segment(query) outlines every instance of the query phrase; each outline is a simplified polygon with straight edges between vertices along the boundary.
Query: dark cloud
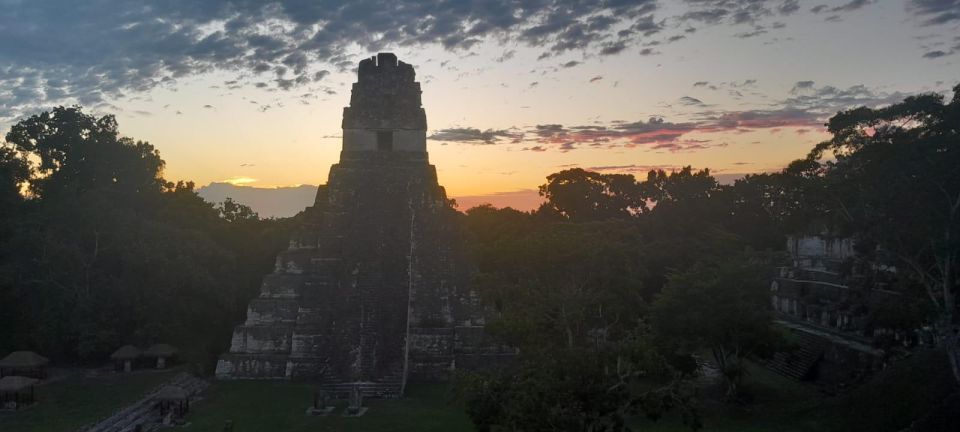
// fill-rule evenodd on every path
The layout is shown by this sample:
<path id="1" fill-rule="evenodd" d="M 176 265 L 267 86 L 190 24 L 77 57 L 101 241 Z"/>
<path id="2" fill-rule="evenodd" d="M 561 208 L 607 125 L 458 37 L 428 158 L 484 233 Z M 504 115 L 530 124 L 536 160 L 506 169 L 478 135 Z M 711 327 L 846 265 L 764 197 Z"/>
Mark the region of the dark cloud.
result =
<path id="1" fill-rule="evenodd" d="M 603 79 L 603 76 L 594 76 L 588 81 L 591 83 L 593 83 L 599 81 Z"/>
<path id="2" fill-rule="evenodd" d="M 512 49 L 506 51 L 499 57 L 495 60 L 496 62 L 501 63 L 511 59 L 515 56 L 516 52 L 516 50 L 512 50 Z"/>
<path id="3" fill-rule="evenodd" d="M 699 99 L 688 96 L 682 96 L 678 101 L 680 104 L 688 106 L 704 106 L 704 103 Z"/>
<path id="4" fill-rule="evenodd" d="M 707 81 L 698 81 L 693 84 L 693 87 L 705 87 L 710 83 Z"/>
<path id="5" fill-rule="evenodd" d="M 689 121 L 668 121 L 661 117 L 651 117 L 647 120 L 631 122 L 617 121 L 577 126 L 568 126 L 557 123 L 541 124 L 516 133 L 511 143 L 535 141 L 537 152 L 549 149 L 569 151 L 584 147 L 611 149 L 636 147 L 673 152 L 695 151 L 726 146 L 724 142 L 714 140 L 710 134 L 764 131 L 779 132 L 789 127 L 800 136 L 824 129 L 824 122 L 838 111 L 861 106 L 877 107 L 902 100 L 906 95 L 901 93 L 885 93 L 860 85 L 843 88 L 828 86 L 817 87 L 813 81 L 799 81 L 794 86 L 789 97 L 772 102 L 770 108 L 743 110 L 706 110 L 694 113 Z M 684 95 L 678 102 L 687 106 L 708 108 L 698 99 Z M 748 79 L 741 81 L 722 83 L 727 86 L 751 87 L 757 80 Z M 695 83 L 696 87 L 708 87 L 710 83 L 704 81 Z M 534 150 L 534 147 L 526 146 L 522 150 Z"/>
<path id="6" fill-rule="evenodd" d="M 735 36 L 742 39 L 749 38 L 761 35 L 768 32 L 762 27 L 758 27 L 753 30 L 748 32 L 743 32 L 735 34 Z"/>
<path id="7" fill-rule="evenodd" d="M 579 145 L 584 145 L 592 147 L 634 147 L 642 145 L 648 145 L 652 147 L 664 143 L 677 142 L 680 137 L 696 129 L 696 123 L 678 123 L 668 122 L 658 117 L 652 117 L 646 121 L 626 122 L 614 122 L 604 125 L 590 125 L 566 127 L 559 124 L 550 124 L 538 125 L 528 131 L 541 146 L 555 147 L 563 151 L 573 150 Z"/>
<path id="8" fill-rule="evenodd" d="M 845 88 L 839 88 L 832 86 L 825 86 L 818 87 L 812 84 L 803 88 L 803 90 L 780 102 L 780 105 L 785 107 L 806 110 L 822 116 L 828 117 L 840 110 L 862 106 L 875 107 L 895 103 L 904 99 L 907 95 L 900 92 L 888 93 L 872 89 L 863 85 L 856 85 Z M 797 83 L 806 85 L 806 82 L 802 81 Z"/>
<path id="9" fill-rule="evenodd" d="M 784 107 L 779 109 L 757 110 L 731 111 L 715 113 L 704 118 L 700 125 L 699 130 L 709 132 L 745 131 L 755 129 L 764 129 L 782 127 L 800 127 L 805 126 L 810 127 L 822 125 L 821 116 L 816 112 L 799 108 Z"/>
<path id="10" fill-rule="evenodd" d="M 477 128 L 453 128 L 441 129 L 436 131 L 427 138 L 431 140 L 449 142 L 477 144 L 494 144 L 504 139 L 514 142 L 519 142 L 523 135 L 520 131 L 508 130 L 495 130 L 489 129 L 482 131 Z"/>
<path id="11" fill-rule="evenodd" d="M 908 7 L 913 13 L 922 19 L 924 25 L 938 25 L 960 20 L 960 0 L 910 0 Z"/>
<path id="12" fill-rule="evenodd" d="M 934 59 L 946 56 L 947 56 L 951 53 L 946 52 L 942 50 L 934 50 L 936 51 L 931 51 L 926 53 L 921 57 L 929 59 Z"/>
<path id="13" fill-rule="evenodd" d="M 577 66 L 581 64 L 581 62 L 572 60 L 564 63 L 560 66 L 564 68 L 569 68 Z"/>
<path id="14" fill-rule="evenodd" d="M 655 0 L 574 2 L 559 0 L 495 0 L 478 5 L 465 1 L 396 1 L 307 2 L 300 0 L 279 0 L 272 2 L 175 0 L 145 3 L 121 0 L 96 1 L 54 0 L 23 2 L 0 9 L 0 93 L 5 94 L 1 111 L 11 112 L 42 104 L 75 102 L 88 105 L 173 83 L 180 78 L 221 70 L 247 78 L 272 72 L 273 78 L 256 80 L 252 85 L 290 90 L 324 78 L 330 67 L 343 72 L 356 66 L 355 48 L 367 51 L 433 45 L 464 52 L 482 41 L 542 48 L 551 56 L 571 51 L 610 55 L 640 43 L 641 38 L 659 32 L 663 24 L 652 17 L 657 10 Z M 506 61 L 514 54 L 509 49 L 499 59 Z"/>
<path id="15" fill-rule="evenodd" d="M 795 94 L 801 91 L 813 88 L 814 84 L 814 81 L 807 80 L 803 81 L 797 81 L 791 90 L 791 94 Z"/>
<path id="16" fill-rule="evenodd" d="M 686 0 L 685 3 L 692 9 L 679 17 L 683 20 L 696 21 L 713 25 L 722 23 L 741 24 L 755 24 L 767 18 L 780 15 L 790 15 L 800 8 L 797 0 L 774 1 L 770 0 Z"/>
<path id="17" fill-rule="evenodd" d="M 784 15 L 789 15 L 799 10 L 799 0 L 785 0 L 778 8 L 779 12 Z"/>
<path id="18" fill-rule="evenodd" d="M 602 56 L 619 54 L 627 48 L 627 40 L 619 40 L 613 42 L 603 43 L 600 53 Z"/>
<path id="19" fill-rule="evenodd" d="M 860 9 L 865 6 L 875 2 L 875 0 L 851 0 L 851 1 L 831 9 L 832 12 L 845 12 L 854 11 Z"/>

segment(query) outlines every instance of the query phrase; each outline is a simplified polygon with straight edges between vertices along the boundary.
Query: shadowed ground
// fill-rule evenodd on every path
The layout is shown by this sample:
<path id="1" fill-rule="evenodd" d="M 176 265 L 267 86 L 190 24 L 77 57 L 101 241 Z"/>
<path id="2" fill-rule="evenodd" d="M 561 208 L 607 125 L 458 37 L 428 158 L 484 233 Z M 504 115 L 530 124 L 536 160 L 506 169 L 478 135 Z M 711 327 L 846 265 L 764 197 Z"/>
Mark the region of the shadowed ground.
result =
<path id="1" fill-rule="evenodd" d="M 703 417 L 704 431 L 792 432 L 856 430 L 899 431 L 955 390 L 941 352 L 928 351 L 920 353 L 895 365 L 847 395 L 831 398 L 824 398 L 815 387 L 793 381 L 752 364 L 743 386 L 750 403 L 738 407 L 718 402 L 723 387 L 708 386 L 702 389 L 700 411 Z M 407 397 L 399 400 L 366 400 L 370 410 L 361 418 L 343 418 L 346 401 L 338 401 L 336 410 L 330 417 L 309 417 L 304 414 L 313 397 L 313 386 L 285 381 L 251 380 L 247 381 L 215 381 L 192 406 L 185 430 L 220 432 L 228 419 L 234 421 L 234 432 L 259 431 L 427 431 L 472 431 L 473 427 L 460 404 L 452 400 L 449 386 L 444 384 L 421 384 L 408 387 Z M 0 414 L 0 429 L 4 432 L 61 431 L 71 432 L 136 401 L 148 391 L 173 377 L 176 370 L 162 372 L 142 371 L 127 375 L 108 374 L 93 379 L 82 373 L 38 387 L 38 404 L 22 412 Z M 665 432 L 690 431 L 676 415 L 670 414 L 656 422 L 635 418 L 635 430 Z"/>
<path id="2" fill-rule="evenodd" d="M 176 374 L 177 370 L 140 371 L 125 375 L 111 373 L 96 377 L 88 377 L 85 370 L 63 379 L 47 383 L 36 388 L 37 403 L 33 406 L 16 413 L 0 413 L 0 429 L 4 432 L 38 432 L 61 431 L 70 432 L 82 426 L 97 421 L 134 402 Z"/>
<path id="3" fill-rule="evenodd" d="M 184 429 L 191 431 L 222 431 L 227 419 L 234 421 L 234 432 L 275 430 L 292 432 L 305 431 L 433 431 L 473 431 L 472 425 L 458 404 L 450 400 L 448 386 L 441 384 L 429 384 L 415 385 L 408 388 L 407 396 L 399 400 L 368 400 L 363 403 L 371 408 L 364 416 L 357 418 L 346 418 L 341 416 L 346 406 L 346 401 L 337 401 L 337 410 L 328 417 L 310 417 L 305 415 L 305 410 L 312 402 L 314 389 L 310 385 L 278 381 L 220 381 L 213 384 L 204 394 L 205 399 L 192 406 L 192 413 L 186 420 L 192 423 Z"/>

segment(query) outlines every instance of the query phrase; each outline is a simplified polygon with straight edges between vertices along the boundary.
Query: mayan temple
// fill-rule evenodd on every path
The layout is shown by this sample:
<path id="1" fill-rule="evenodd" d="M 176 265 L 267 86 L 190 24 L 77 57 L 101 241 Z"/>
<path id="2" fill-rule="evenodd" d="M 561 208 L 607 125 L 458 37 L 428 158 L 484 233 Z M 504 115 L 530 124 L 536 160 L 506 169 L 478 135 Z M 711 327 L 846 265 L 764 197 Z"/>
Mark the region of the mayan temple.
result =
<path id="1" fill-rule="evenodd" d="M 327 185 L 319 187 L 314 205 L 306 209 L 304 221 L 287 248 L 277 258 L 274 272 L 264 277 L 260 295 L 249 303 L 246 321 L 235 328 L 230 351 L 220 358 L 216 373 L 219 378 L 282 378 L 317 382 L 337 392 L 360 385 L 367 396 L 392 397 L 402 395 L 407 379 L 439 379 L 455 368 L 480 361 L 479 343 L 483 328 L 469 291 L 470 267 L 463 248 L 462 232 L 426 151 L 426 116 L 421 104 L 421 89 L 412 66 L 398 61 L 394 54 L 383 53 L 359 62 L 358 81 L 353 84 L 350 105 L 343 111 L 343 140 L 340 161 L 331 167 Z"/>

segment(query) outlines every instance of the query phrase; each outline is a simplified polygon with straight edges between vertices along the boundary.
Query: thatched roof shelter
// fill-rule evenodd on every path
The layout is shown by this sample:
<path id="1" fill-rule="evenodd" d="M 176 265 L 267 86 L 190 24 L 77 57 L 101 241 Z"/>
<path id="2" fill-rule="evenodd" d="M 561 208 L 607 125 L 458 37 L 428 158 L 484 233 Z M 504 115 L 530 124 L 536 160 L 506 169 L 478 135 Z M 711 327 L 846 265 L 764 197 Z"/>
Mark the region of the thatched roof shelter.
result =
<path id="1" fill-rule="evenodd" d="M 178 353 L 178 349 L 177 348 L 167 344 L 155 344 L 148 348 L 143 354 L 144 356 L 149 357 L 160 357 L 167 358 L 172 357 Z"/>
<path id="2" fill-rule="evenodd" d="M 1 360 L 0 361 L 0 368 L 17 369 L 39 368 L 49 364 L 49 359 L 42 356 L 31 351 L 17 351 L 10 354 Z"/>
<path id="3" fill-rule="evenodd" d="M 39 382 L 37 379 L 20 376 L 7 376 L 0 379 L 0 393 L 13 393 L 21 391 Z"/>
<path id="4" fill-rule="evenodd" d="M 162 401 L 180 401 L 188 399 L 188 394 L 182 387 L 169 385 L 161 388 L 157 393 L 156 398 Z"/>
<path id="5" fill-rule="evenodd" d="M 114 352 L 110 357 L 111 359 L 120 361 L 127 360 L 133 360 L 138 358 L 142 355 L 142 351 L 138 348 L 132 345 L 125 345 Z"/>

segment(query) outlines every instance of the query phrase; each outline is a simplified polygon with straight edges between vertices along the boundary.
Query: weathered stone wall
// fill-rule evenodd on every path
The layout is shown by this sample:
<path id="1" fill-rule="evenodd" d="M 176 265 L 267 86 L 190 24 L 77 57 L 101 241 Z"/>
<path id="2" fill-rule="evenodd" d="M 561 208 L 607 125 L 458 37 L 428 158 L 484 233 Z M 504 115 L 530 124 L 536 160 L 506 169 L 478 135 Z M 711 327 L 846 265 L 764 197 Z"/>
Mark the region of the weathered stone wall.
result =
<path id="1" fill-rule="evenodd" d="M 423 130 L 392 130 L 391 151 L 396 152 L 417 152 L 421 153 L 426 152 L 426 132 Z M 359 129 L 345 129 L 343 132 L 343 147 L 344 151 L 356 152 L 359 151 L 379 151 L 377 131 L 373 130 Z"/>

